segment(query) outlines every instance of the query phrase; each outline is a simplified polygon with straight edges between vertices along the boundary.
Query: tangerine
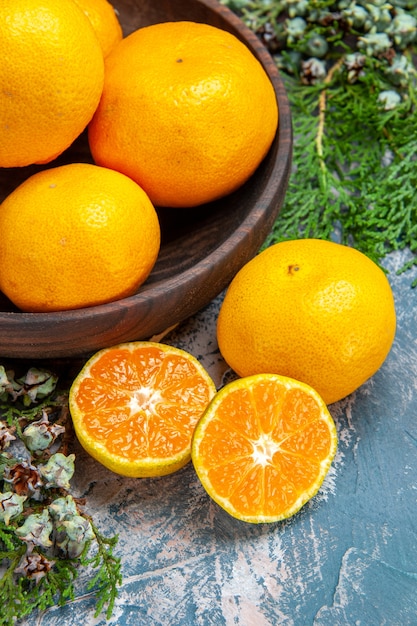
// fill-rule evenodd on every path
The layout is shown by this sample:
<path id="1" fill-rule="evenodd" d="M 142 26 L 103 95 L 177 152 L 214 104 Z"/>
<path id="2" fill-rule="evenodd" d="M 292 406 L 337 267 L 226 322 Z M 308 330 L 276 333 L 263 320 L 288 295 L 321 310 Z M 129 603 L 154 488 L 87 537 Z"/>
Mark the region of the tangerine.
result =
<path id="1" fill-rule="evenodd" d="M 316 494 L 329 470 L 337 449 L 337 434 L 334 422 L 322 398 L 309 386 L 292 379 L 272 374 L 259 374 L 230 382 L 218 392 L 198 422 L 192 439 L 192 460 L 201 483 L 213 500 L 231 515 L 242 521 L 254 523 L 275 522 L 292 516 L 309 500 Z"/>
<path id="2" fill-rule="evenodd" d="M 87 126 L 99 102 L 102 91 L 104 78 L 104 63 L 101 48 L 89 20 L 72 0 L 3 0 L 0 4 L 0 88 L 0 167 L 18 167 L 36 163 L 49 162 L 65 150 Z"/>
<path id="3" fill-rule="evenodd" d="M 89 126 L 89 143 L 95 163 L 124 172 L 141 185 L 156 206 L 189 207 L 212 201 L 231 192 L 240 186 L 251 176 L 266 154 L 274 138 L 278 120 L 278 108 L 273 86 L 264 68 L 248 47 L 230 33 L 207 24 L 183 21 L 161 23 L 138 29 L 123 39 L 106 59 L 105 81 L 101 101 Z"/>
<path id="4" fill-rule="evenodd" d="M 395 336 L 396 320 L 394 297 L 388 280 L 383 270 L 364 254 L 353 248 L 333 242 L 315 239 L 302 239 L 278 243 L 266 249 L 250 261 L 236 274 L 227 291 L 217 319 L 217 335 L 220 350 L 226 362 L 241 376 L 263 373 L 281 374 L 301 381 L 316 389 L 328 404 L 338 401 L 353 392 L 378 370 L 389 353 Z"/>
<path id="5" fill-rule="evenodd" d="M 157 258 L 160 242 L 160 230 L 158 216 L 146 193 L 133 180 L 118 172 L 87 163 L 74 163 L 38 172 L 30 177 L 12 192 L 0 205 L 0 288 L 16 306 L 25 311 L 42 312 L 87 307 L 119 299 L 133 294 L 148 276 Z"/>
<path id="6" fill-rule="evenodd" d="M 126 343 L 101 350 L 89 360 L 73 382 L 70 392 L 69 405 L 76 434 L 80 443 L 91 456 L 113 472 L 130 477 L 149 477 L 170 474 L 180 469 L 190 460 L 192 435 L 196 423 L 216 391 L 213 381 L 198 360 L 186 351 L 156 341 Z"/>
<path id="7" fill-rule="evenodd" d="M 73 0 L 84 12 L 90 21 L 99 40 L 104 57 L 106 57 L 123 37 L 122 27 L 119 21 L 117 13 L 114 7 L 106 0 Z"/>

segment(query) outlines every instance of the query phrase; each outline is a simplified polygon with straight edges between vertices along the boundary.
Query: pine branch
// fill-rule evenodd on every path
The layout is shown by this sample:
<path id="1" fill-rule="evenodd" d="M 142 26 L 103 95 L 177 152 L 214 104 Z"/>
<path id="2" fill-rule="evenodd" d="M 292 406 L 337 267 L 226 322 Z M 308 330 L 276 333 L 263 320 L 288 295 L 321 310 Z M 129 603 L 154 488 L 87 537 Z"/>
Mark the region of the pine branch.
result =
<path id="1" fill-rule="evenodd" d="M 94 589 L 96 598 L 96 611 L 95 616 L 97 617 L 103 609 L 107 604 L 106 618 L 110 619 L 118 593 L 118 586 L 122 583 L 121 566 L 121 562 L 120 558 L 114 556 L 113 550 L 117 543 L 118 537 L 107 538 L 102 535 L 90 519 L 98 549 L 96 555 L 88 558 L 87 554 L 82 561 L 83 566 L 90 565 L 98 570 L 88 585 L 88 589 Z"/>
<path id="2" fill-rule="evenodd" d="M 413 64 L 417 48 L 417 8 L 414 3 L 400 0 L 387 4 L 321 0 L 310 2 L 283 0 L 225 0 L 225 4 L 235 11 L 259 37 L 275 58 L 290 101 L 294 129 L 293 170 L 282 210 L 263 247 L 282 240 L 303 237 L 334 239 L 356 247 L 382 266 L 386 255 L 395 250 L 407 249 L 417 255 L 416 235 L 417 203 L 414 192 L 417 182 L 416 154 L 417 140 L 417 73 Z M 399 272 L 405 271 L 417 264 L 415 256 Z"/>
<path id="3" fill-rule="evenodd" d="M 0 581 L 0 626 L 7 626 L 37 610 L 41 611 L 56 604 L 61 605 L 75 598 L 74 584 L 82 566 L 98 570 L 93 575 L 87 589 L 95 589 L 97 617 L 107 604 L 107 619 L 111 616 L 121 580 L 120 558 L 114 556 L 113 551 L 117 543 L 117 537 L 105 538 L 87 515 L 80 509 L 81 503 L 72 497 L 69 482 L 73 474 L 75 455 L 67 454 L 69 436 L 72 432 L 68 409 L 68 393 L 55 388 L 58 379 L 53 377 L 53 386 L 47 372 L 31 368 L 24 379 L 16 379 L 12 370 L 7 371 L 0 365 L 0 531 L 0 562 L 4 571 Z M 96 551 L 91 557 L 90 549 Z"/>

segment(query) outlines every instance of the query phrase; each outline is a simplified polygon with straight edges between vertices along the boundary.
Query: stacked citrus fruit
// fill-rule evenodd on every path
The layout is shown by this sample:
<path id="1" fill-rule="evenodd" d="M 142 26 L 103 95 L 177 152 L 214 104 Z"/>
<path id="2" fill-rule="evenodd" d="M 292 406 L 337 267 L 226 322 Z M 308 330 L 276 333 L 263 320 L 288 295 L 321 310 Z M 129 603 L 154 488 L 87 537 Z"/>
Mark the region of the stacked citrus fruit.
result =
<path id="1" fill-rule="evenodd" d="M 124 38 L 116 11 L 108 0 L 5 0 L 0 3 L 0 51 L 3 61 L 0 67 L 0 167 L 20 167 L 41 163 L 50 170 L 27 181 L 3 203 L 0 225 L 0 288 L 19 309 L 36 312 L 81 308 L 115 300 L 133 293 L 146 279 L 156 260 L 161 236 L 149 206 L 193 207 L 228 194 L 247 181 L 265 156 L 275 136 L 279 113 L 274 88 L 266 72 L 250 50 L 235 36 L 219 28 L 189 21 L 169 22 L 141 28 Z M 54 161 L 87 129 L 92 159 L 97 169 L 82 178 L 87 170 L 77 163 L 58 173 Z M 140 254 L 134 259 L 133 243 L 142 222 L 142 230 L 136 244 Z M 106 191 L 103 199 L 101 180 Z"/>

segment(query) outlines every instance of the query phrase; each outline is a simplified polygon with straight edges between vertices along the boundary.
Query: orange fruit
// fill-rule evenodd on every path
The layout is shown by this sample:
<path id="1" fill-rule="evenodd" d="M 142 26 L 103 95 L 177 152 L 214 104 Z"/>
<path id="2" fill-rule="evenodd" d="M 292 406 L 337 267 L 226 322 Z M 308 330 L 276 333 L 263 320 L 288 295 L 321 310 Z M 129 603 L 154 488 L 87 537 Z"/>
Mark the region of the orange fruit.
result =
<path id="1" fill-rule="evenodd" d="M 33 312 L 54 311 L 92 306 L 132 295 L 145 280 L 153 267 L 159 251 L 160 233 L 158 217 L 147 195 L 136 183 L 121 173 L 91 164 L 75 163 L 42 171 L 31 176 L 10 194 L 0 206 L 0 288 L 21 310 Z"/>
<path id="2" fill-rule="evenodd" d="M 241 376 L 263 373 L 276 373 L 294 378 L 312 386 L 328 404 L 338 401 L 357 389 L 379 369 L 389 352 L 395 336 L 396 318 L 393 294 L 386 275 L 372 260 L 357 250 L 337 243 L 314 239 L 304 239 L 278 243 L 266 249 L 244 266 L 232 280 L 220 309 L 217 324 L 218 345 L 225 361 Z"/>
<path id="3" fill-rule="evenodd" d="M 83 11 L 89 19 L 98 38 L 103 52 L 105 58 L 115 46 L 123 37 L 122 28 L 115 10 L 113 6 L 106 0 L 73 0 Z"/>
<path id="4" fill-rule="evenodd" d="M 50 161 L 64 151 L 84 129 L 90 120 L 98 104 L 102 92 L 104 77 L 104 66 L 103 55 L 97 38 L 88 19 L 72 0 L 1 0 L 0 5 L 0 117 L 0 167 L 14 167 Z"/>
<path id="5" fill-rule="evenodd" d="M 76 435 L 80 443 L 89 454 L 106 467 L 116 473 L 132 477 L 148 477 L 165 475 L 177 471 L 190 460 L 192 434 L 196 423 L 216 391 L 213 381 L 198 360 L 186 351 L 160 343 L 143 341 L 126 343 L 99 351 L 85 365 L 74 381 L 70 390 L 69 405 Z"/>
<path id="6" fill-rule="evenodd" d="M 259 374 L 231 382 L 221 389 L 211 402 L 195 428 L 192 443 L 192 460 L 200 481 L 212 499 L 231 515 L 243 521 L 255 523 L 278 521 L 292 516 L 310 499 L 317 493 L 330 467 L 337 448 L 337 436 L 335 424 L 323 400 L 312 388 L 300 382 L 274 374 Z"/>
<path id="7" fill-rule="evenodd" d="M 100 104 L 89 126 L 89 143 L 95 162 L 127 174 L 144 188 L 155 205 L 178 207 L 193 206 L 208 202 L 232 192 L 250 177 L 266 154 L 275 136 L 278 117 L 277 102 L 272 84 L 260 63 L 246 46 L 230 33 L 206 24 L 183 21 L 161 23 L 139 29 L 123 39 L 106 59 L 105 83 Z"/>

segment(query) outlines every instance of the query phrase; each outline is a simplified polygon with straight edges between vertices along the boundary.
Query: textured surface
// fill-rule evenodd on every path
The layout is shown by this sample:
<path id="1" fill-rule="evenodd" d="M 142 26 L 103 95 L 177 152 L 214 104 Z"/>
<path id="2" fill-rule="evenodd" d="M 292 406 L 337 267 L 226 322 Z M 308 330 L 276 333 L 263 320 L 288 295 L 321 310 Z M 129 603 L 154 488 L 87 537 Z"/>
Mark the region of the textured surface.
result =
<path id="1" fill-rule="evenodd" d="M 394 275 L 405 255 L 394 254 L 387 260 L 397 305 L 398 329 L 393 349 L 379 372 L 350 397 L 330 407 L 341 439 L 335 462 L 318 495 L 289 521 L 268 525 L 252 525 L 232 519 L 208 498 L 190 465 L 172 476 L 159 479 L 124 479 L 105 470 L 77 449 L 77 471 L 74 483 L 77 495 L 88 497 L 88 507 L 102 531 L 119 534 L 118 554 L 122 556 L 124 582 L 110 624 L 121 626 L 279 626 L 412 626 L 417 624 L 417 546 L 416 542 L 417 428 L 417 371 L 416 292 L 410 288 L 412 274 Z M 217 350 L 214 328 L 221 296 L 167 337 L 166 341 L 192 352 L 207 368 L 219 386 L 231 376 Z M 24 623 L 31 626 L 106 624 L 104 618 L 93 619 L 94 603 L 92 595 L 84 595 L 86 580 L 79 580 L 79 599 L 66 607 L 47 611 L 43 616 L 33 616 Z"/>

